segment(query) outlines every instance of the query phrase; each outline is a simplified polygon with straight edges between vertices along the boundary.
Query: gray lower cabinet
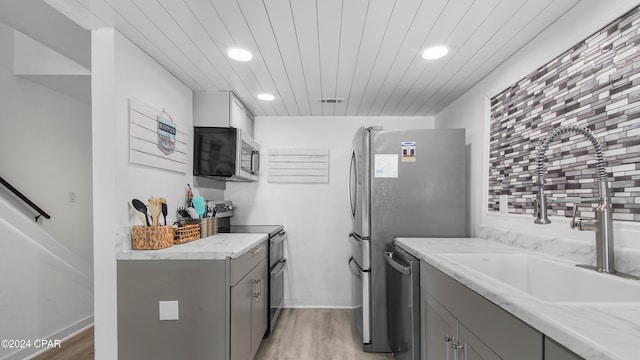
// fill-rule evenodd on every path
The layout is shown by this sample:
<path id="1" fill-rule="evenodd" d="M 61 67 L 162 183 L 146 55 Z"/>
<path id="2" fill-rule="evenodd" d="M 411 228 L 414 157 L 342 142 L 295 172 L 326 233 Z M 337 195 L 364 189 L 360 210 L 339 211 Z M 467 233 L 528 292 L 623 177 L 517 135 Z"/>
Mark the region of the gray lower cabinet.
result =
<path id="1" fill-rule="evenodd" d="M 424 356 L 423 359 L 465 360 L 469 359 L 480 360 L 500 360 L 500 358 L 432 297 L 427 292 L 421 291 L 421 308 L 423 343 L 422 347 Z"/>
<path id="2" fill-rule="evenodd" d="M 545 339 L 545 351 L 544 360 L 584 360 L 583 358 L 577 355 L 551 339 L 547 337 Z"/>
<path id="3" fill-rule="evenodd" d="M 161 360 L 189 359 L 194 360 L 251 360 L 255 354 L 266 330 L 268 311 L 266 303 L 268 277 L 266 242 L 262 242 L 237 259 L 207 260 L 123 260 L 117 261 L 118 345 L 118 360 L 156 359 Z M 177 305 L 177 319 L 172 318 L 176 311 L 168 311 L 170 320 L 159 320 L 168 313 L 160 309 L 167 304 L 175 310 Z"/>
<path id="4" fill-rule="evenodd" d="M 266 331 L 267 321 L 267 265 L 266 260 L 262 260 L 258 265 L 236 284 L 231 287 L 231 360 L 247 360 L 253 358 Z"/>
<path id="5" fill-rule="evenodd" d="M 421 351 L 423 359 L 431 359 L 448 360 L 452 359 L 453 348 L 451 346 L 452 339 L 458 339 L 458 323 L 455 317 L 452 315 L 426 292 L 422 289 L 421 294 L 421 330 L 422 338 Z"/>
<path id="6" fill-rule="evenodd" d="M 421 300 L 422 360 L 486 360 L 501 359 L 542 360 L 544 335 L 447 275 L 425 262 L 420 263 Z"/>

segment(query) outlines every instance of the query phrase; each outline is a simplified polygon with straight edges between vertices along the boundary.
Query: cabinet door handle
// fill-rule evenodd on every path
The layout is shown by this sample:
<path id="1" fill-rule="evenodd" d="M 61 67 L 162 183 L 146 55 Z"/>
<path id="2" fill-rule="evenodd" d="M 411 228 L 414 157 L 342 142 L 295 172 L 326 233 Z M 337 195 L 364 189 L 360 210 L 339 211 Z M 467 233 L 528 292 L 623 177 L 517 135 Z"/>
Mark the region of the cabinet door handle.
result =
<path id="1" fill-rule="evenodd" d="M 254 290 L 255 288 L 254 294 L 254 298 L 256 301 L 261 299 L 262 295 L 262 280 L 255 279 L 253 280 Z"/>
<path id="2" fill-rule="evenodd" d="M 455 360 L 458 360 L 459 358 L 459 351 L 465 348 L 464 345 L 461 345 L 458 339 L 454 339 L 454 340 L 451 345 L 451 347 L 453 350 L 453 355 Z M 466 350 L 465 352 L 465 360 L 466 358 Z"/>
<path id="3" fill-rule="evenodd" d="M 262 252 L 263 246 L 260 246 L 260 247 L 252 251 L 252 254 L 255 255 L 259 253 L 261 250 Z"/>
<path id="4" fill-rule="evenodd" d="M 446 360 L 449 360 L 449 348 L 448 343 L 449 343 L 455 339 L 446 335 L 443 340 L 445 341 L 445 352 Z"/>
<path id="5" fill-rule="evenodd" d="M 252 285 L 253 297 L 256 301 L 258 299 L 259 293 L 258 288 L 258 284 L 259 280 L 255 279 L 253 280 L 252 281 Z"/>

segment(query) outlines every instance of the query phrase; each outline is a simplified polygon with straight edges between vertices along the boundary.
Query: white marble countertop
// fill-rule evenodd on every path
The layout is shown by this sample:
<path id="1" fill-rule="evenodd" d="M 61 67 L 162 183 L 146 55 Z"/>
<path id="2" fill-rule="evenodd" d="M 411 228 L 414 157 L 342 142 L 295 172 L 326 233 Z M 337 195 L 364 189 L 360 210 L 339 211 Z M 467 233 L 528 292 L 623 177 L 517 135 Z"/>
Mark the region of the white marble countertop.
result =
<path id="1" fill-rule="evenodd" d="M 125 250 L 116 254 L 117 260 L 157 260 L 206 259 L 210 260 L 232 258 L 237 258 L 262 241 L 268 240 L 268 234 L 244 233 L 220 233 L 215 235 L 186 243 L 178 245 L 174 245 L 168 248 L 156 250 Z"/>
<path id="2" fill-rule="evenodd" d="M 455 253 L 532 253 L 542 256 L 548 255 L 510 246 L 493 240 L 477 238 L 397 238 L 396 244 L 435 267 L 494 303 L 547 336 L 555 340 L 577 354 L 588 360 L 628 360 L 640 358 L 640 305 L 586 305 L 554 304 L 541 302 L 481 273 L 463 267 L 440 255 Z M 553 258 L 558 261 L 568 261 L 565 259 Z"/>

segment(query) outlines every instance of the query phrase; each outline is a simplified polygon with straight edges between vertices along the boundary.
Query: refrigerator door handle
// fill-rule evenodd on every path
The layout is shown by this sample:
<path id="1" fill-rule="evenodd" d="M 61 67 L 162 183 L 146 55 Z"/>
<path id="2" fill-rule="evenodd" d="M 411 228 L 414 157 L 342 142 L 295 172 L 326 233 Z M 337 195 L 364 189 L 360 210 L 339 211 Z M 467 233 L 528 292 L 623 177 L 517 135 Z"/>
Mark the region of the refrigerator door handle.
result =
<path id="1" fill-rule="evenodd" d="M 356 257 L 356 261 L 361 268 L 362 271 L 369 271 L 371 266 L 370 257 L 371 250 L 370 239 L 362 238 L 355 233 L 353 231 L 349 236 L 349 240 L 353 246 L 358 248 L 354 254 L 361 254 Z"/>
<path id="2" fill-rule="evenodd" d="M 402 274 L 405 275 L 410 275 L 411 273 L 411 269 L 410 267 L 406 267 L 396 261 L 393 257 L 393 253 L 391 252 L 384 252 L 386 262 L 396 270 Z"/>
<path id="3" fill-rule="evenodd" d="M 362 240 L 359 239 L 354 233 L 350 233 L 348 237 L 349 237 L 350 242 L 355 246 L 362 246 Z"/>
<path id="4" fill-rule="evenodd" d="M 352 219 L 355 218 L 356 208 L 354 202 L 357 202 L 357 173 L 356 158 L 356 154 L 355 149 L 352 149 L 351 159 L 350 164 L 348 179 L 348 194 L 350 206 L 351 211 Z M 353 180 L 354 176 L 355 171 L 355 184 Z M 353 186 L 356 189 L 352 189 Z"/>
<path id="5" fill-rule="evenodd" d="M 362 271 L 357 264 L 354 258 L 352 256 L 349 260 L 348 264 L 350 272 L 359 279 L 363 278 L 362 277 Z M 355 264 L 355 268 L 354 266 Z"/>

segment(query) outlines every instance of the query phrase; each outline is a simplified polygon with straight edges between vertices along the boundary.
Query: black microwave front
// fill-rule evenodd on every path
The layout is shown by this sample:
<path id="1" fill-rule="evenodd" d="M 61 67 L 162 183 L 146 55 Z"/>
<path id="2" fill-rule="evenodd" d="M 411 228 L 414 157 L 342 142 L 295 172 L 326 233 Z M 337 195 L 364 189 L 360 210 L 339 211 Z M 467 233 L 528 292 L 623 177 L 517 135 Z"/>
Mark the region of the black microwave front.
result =
<path id="1" fill-rule="evenodd" d="M 194 154 L 193 175 L 198 176 L 212 177 L 228 181 L 259 181 L 260 153 L 260 146 L 250 136 L 239 129 L 228 127 L 194 127 Z"/>

